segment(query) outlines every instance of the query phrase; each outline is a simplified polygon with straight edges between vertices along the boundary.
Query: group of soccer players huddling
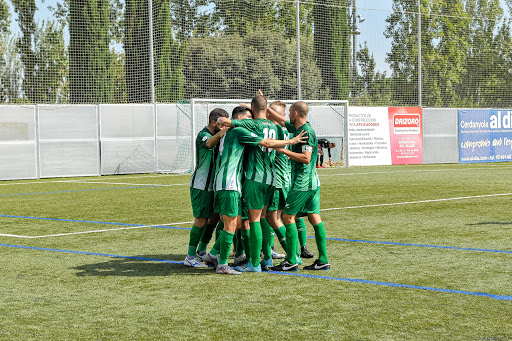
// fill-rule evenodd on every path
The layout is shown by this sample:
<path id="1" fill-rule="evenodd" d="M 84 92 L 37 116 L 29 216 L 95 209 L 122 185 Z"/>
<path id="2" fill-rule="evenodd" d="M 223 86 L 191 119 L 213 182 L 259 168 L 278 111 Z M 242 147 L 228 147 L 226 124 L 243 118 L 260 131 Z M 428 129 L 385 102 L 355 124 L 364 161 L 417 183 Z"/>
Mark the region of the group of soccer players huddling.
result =
<path id="1" fill-rule="evenodd" d="M 268 108 L 266 99 L 261 92 L 248 104 L 234 108 L 230 119 L 225 109 L 217 108 L 210 112 L 208 124 L 196 137 L 196 167 L 192 176 L 190 189 L 194 220 L 190 235 L 187 257 L 184 262 L 185 266 L 197 268 L 207 268 L 213 266 L 218 274 L 238 275 L 242 272 L 281 271 L 297 271 L 304 258 L 314 258 L 306 247 L 306 230 L 303 216 L 307 216 L 314 228 L 319 257 L 310 266 L 304 266 L 304 270 L 330 270 L 326 247 L 326 232 L 320 216 L 320 183 L 316 170 L 318 143 L 315 132 L 307 121 L 308 105 L 300 100 L 289 107 L 289 122 L 285 118 L 285 104 L 279 101 L 273 102 Z M 273 266 L 273 258 L 284 258 L 273 250 L 274 233 L 287 254 L 279 265 Z M 233 243 L 235 255 L 233 268 L 228 265 L 228 259 Z M 216 228 L 216 242 L 208 253 L 206 248 Z"/>

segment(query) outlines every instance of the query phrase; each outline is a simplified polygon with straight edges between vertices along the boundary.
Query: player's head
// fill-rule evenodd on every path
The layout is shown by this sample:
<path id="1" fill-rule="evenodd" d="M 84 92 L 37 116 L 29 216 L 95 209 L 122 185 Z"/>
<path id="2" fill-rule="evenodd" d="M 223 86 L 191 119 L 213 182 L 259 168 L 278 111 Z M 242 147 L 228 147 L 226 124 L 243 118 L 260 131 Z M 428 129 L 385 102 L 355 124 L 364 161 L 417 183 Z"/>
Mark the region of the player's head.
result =
<path id="1" fill-rule="evenodd" d="M 336 147 L 336 143 L 335 142 L 331 142 L 329 145 L 329 149 L 330 147 L 331 149 Z"/>
<path id="2" fill-rule="evenodd" d="M 252 99 L 251 104 L 251 108 L 256 117 L 259 114 L 264 113 L 266 116 L 267 102 L 267 101 L 265 97 L 261 95 L 257 95 Z"/>
<path id="3" fill-rule="evenodd" d="M 212 110 L 209 115 L 209 125 L 214 128 L 214 129 L 217 133 L 220 129 L 217 125 L 217 121 L 219 117 L 224 117 L 229 118 L 229 114 L 224 109 L 220 108 L 216 108 Z"/>
<path id="4" fill-rule="evenodd" d="M 289 118 L 290 116 L 290 121 L 292 124 L 301 119 L 306 119 L 308 112 L 309 109 L 307 103 L 306 103 L 302 101 L 298 101 L 296 102 L 290 106 L 290 111 Z"/>
<path id="5" fill-rule="evenodd" d="M 234 108 L 232 112 L 232 119 L 238 120 L 245 119 L 252 119 L 253 117 L 252 110 L 242 106 L 238 106 Z"/>
<path id="6" fill-rule="evenodd" d="M 279 114 L 283 116 L 285 116 L 285 114 L 286 104 L 280 101 L 275 101 L 270 104 L 270 107 Z"/>

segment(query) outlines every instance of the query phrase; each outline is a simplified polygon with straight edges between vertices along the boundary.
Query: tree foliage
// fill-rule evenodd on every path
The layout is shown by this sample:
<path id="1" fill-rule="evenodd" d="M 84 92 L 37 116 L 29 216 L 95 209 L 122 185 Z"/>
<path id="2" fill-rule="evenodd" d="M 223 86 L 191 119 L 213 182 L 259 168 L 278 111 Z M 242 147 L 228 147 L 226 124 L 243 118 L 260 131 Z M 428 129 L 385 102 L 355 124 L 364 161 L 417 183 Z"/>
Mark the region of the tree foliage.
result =
<path id="1" fill-rule="evenodd" d="M 313 8 L 314 28 L 314 39 L 315 55 L 317 63 L 321 71 L 323 83 L 323 87 L 330 92 L 331 96 L 335 99 L 348 99 L 350 87 L 350 69 L 349 65 L 350 61 L 350 32 L 347 13 L 347 9 L 343 5 L 347 2 L 343 0 L 335 2 L 334 7 L 332 1 L 322 0 L 316 3 Z"/>
<path id="2" fill-rule="evenodd" d="M 277 32 L 261 31 L 254 31 L 243 37 L 237 34 L 197 38 L 193 38 L 189 42 L 184 64 L 185 84 L 185 98 L 201 97 L 222 98 L 227 96 L 242 97 L 252 97 L 259 89 L 263 89 L 269 98 L 290 99 L 297 98 L 296 63 L 296 41 L 286 39 Z M 316 67 L 316 63 L 311 58 L 302 60 L 303 80 L 302 86 L 304 98 L 324 98 L 328 95 L 322 90 L 320 70 Z M 301 48 L 313 55 L 313 39 L 302 39 Z"/>

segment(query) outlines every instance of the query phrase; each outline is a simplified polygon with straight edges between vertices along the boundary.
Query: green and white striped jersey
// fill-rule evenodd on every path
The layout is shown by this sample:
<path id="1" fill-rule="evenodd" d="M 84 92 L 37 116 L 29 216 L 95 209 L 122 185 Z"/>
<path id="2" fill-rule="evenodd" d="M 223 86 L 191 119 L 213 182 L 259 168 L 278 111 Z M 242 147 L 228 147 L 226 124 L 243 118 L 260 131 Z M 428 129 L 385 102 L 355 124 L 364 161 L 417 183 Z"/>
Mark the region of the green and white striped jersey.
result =
<path id="1" fill-rule="evenodd" d="M 213 191 L 213 183 L 215 171 L 215 164 L 218 151 L 216 145 L 213 149 L 206 146 L 206 141 L 213 136 L 206 126 L 197 136 L 195 143 L 196 147 L 196 166 L 193 175 L 192 175 L 190 187 L 197 189 L 208 191 Z"/>
<path id="2" fill-rule="evenodd" d="M 307 191 L 316 190 L 320 185 L 320 181 L 316 169 L 316 162 L 318 155 L 318 142 L 314 131 L 308 122 L 296 130 L 296 127 L 288 121 L 286 123 L 286 128 L 295 136 L 299 135 L 302 131 L 306 131 L 307 141 L 293 145 L 291 151 L 300 154 L 304 151 L 311 152 L 311 159 L 308 165 L 301 163 L 292 160 L 292 190 L 301 191 Z"/>
<path id="3" fill-rule="evenodd" d="M 275 161 L 275 165 L 274 169 L 275 173 L 273 186 L 277 188 L 285 188 L 289 187 L 291 180 L 291 169 L 289 160 L 287 156 L 281 153 L 276 152 Z M 277 136 L 276 137 L 277 140 L 289 140 L 289 132 L 279 125 L 276 125 Z M 289 145 L 285 147 L 290 147 Z"/>
<path id="4" fill-rule="evenodd" d="M 254 146 L 249 146 L 247 149 L 248 156 L 246 165 L 245 178 L 262 184 L 272 185 L 274 180 L 274 176 L 275 150 L 261 146 L 256 145 Z M 277 132 L 276 125 L 268 119 L 259 118 L 261 119 L 249 120 L 233 120 L 232 123 L 234 127 L 242 127 L 247 129 L 263 139 L 277 139 Z"/>
<path id="5" fill-rule="evenodd" d="M 256 134 L 249 131 L 249 130 L 239 127 L 241 128 L 233 128 L 229 130 L 220 141 L 219 148 L 219 152 L 216 170 L 214 187 L 215 191 L 228 190 L 242 192 L 242 179 L 244 155 L 245 146 L 256 146 L 264 139 Z"/>

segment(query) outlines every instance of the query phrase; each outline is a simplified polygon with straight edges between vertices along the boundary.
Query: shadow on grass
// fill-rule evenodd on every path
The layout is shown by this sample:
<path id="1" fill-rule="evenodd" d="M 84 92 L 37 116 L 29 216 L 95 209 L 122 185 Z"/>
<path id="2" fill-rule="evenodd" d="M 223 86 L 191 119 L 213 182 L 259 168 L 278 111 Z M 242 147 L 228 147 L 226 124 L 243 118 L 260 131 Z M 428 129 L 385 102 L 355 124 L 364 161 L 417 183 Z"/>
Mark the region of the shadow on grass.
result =
<path id="1" fill-rule="evenodd" d="M 153 261 L 145 260 L 116 258 L 105 262 L 81 265 L 71 268 L 80 271 L 75 275 L 80 276 L 116 276 L 139 277 L 164 276 L 181 275 L 211 275 L 215 274 L 213 268 L 207 269 L 197 269 L 186 267 L 182 264 L 177 264 Z M 171 260 L 182 260 L 182 256 L 170 255 L 143 255 L 141 256 L 133 256 L 148 259 Z"/>
<path id="2" fill-rule="evenodd" d="M 481 223 L 465 224 L 468 226 L 472 226 L 489 225 L 512 225 L 512 222 L 479 222 Z"/>

